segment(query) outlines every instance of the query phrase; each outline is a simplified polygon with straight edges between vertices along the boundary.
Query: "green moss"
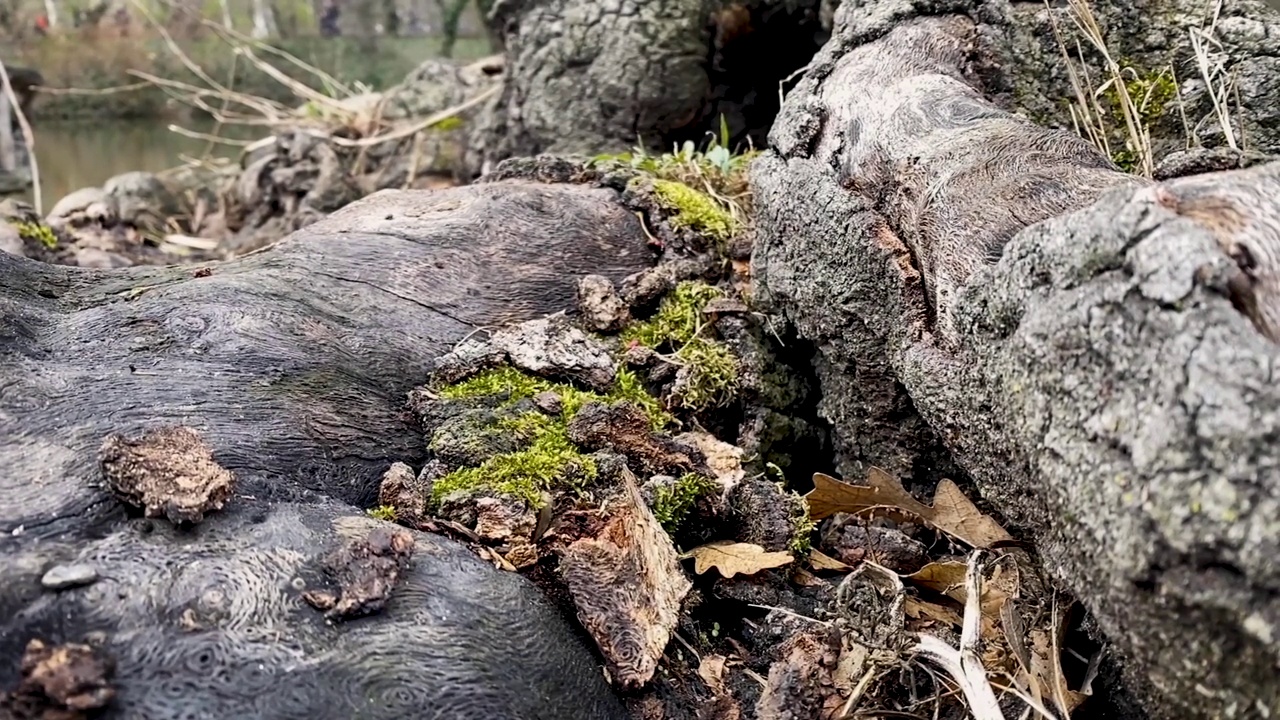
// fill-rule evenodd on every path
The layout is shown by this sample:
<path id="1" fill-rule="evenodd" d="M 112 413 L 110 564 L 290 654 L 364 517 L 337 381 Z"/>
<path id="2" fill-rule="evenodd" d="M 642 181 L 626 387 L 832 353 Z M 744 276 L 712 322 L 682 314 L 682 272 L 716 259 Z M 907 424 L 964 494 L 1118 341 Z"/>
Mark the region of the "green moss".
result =
<path id="1" fill-rule="evenodd" d="M 624 341 L 635 342 L 657 350 L 668 350 L 675 362 L 687 368 L 688 377 L 682 388 L 680 404 L 687 409 L 699 411 L 727 403 L 738 384 L 738 362 L 727 346 L 702 334 L 702 312 L 708 302 L 723 295 L 721 291 L 704 283 L 690 281 L 681 283 L 662 303 L 653 317 L 644 322 L 632 324 L 622 335 Z"/>
<path id="2" fill-rule="evenodd" d="M 624 341 L 635 341 L 652 349 L 666 344 L 681 345 L 688 343 L 698 334 L 702 324 L 702 311 L 711 300 L 722 297 L 724 292 L 703 282 L 686 281 L 678 284 L 674 291 L 665 298 L 654 315 L 645 322 L 632 324 L 621 334 Z"/>
<path id="3" fill-rule="evenodd" d="M 553 392 L 560 397 L 566 422 L 589 402 L 615 402 L 620 400 L 630 402 L 644 410 L 656 431 L 672 422 L 671 416 L 663 410 L 661 403 L 646 390 L 634 371 L 624 368 L 616 372 L 613 386 L 604 394 L 582 390 L 566 383 L 558 383 L 530 375 L 508 365 L 483 372 L 440 390 L 439 395 L 447 399 L 462 399 L 502 395 L 507 397 L 507 403 L 514 403 L 545 392 Z"/>
<path id="4" fill-rule="evenodd" d="M 735 228 L 733 217 L 710 196 L 687 185 L 675 181 L 658 179 L 653 181 L 654 190 L 658 200 L 664 207 L 675 212 L 671 220 L 673 226 L 677 228 L 688 228 L 705 235 L 723 244 L 733 235 Z"/>
<path id="5" fill-rule="evenodd" d="M 810 515 L 807 502 L 800 496 L 792 493 L 790 498 L 792 502 L 792 522 L 795 529 L 788 547 L 796 555 L 806 555 L 811 547 L 812 537 L 817 525 Z"/>
<path id="6" fill-rule="evenodd" d="M 535 509 L 544 506 L 543 492 L 559 488 L 579 489 L 594 480 L 598 471 L 594 461 L 579 451 L 568 438 L 565 420 L 531 412 L 502 423 L 511 431 L 526 435 L 532 442 L 528 448 L 514 452 L 495 455 L 476 467 L 458 469 L 435 481 L 432 486 L 431 504 L 436 505 L 450 494 L 484 489 L 522 500 Z"/>
<path id="7" fill-rule="evenodd" d="M 373 518 L 389 522 L 395 522 L 396 518 L 396 512 L 394 507 L 387 505 L 381 505 L 367 510 L 366 514 Z"/>
<path id="8" fill-rule="evenodd" d="M 36 222 L 19 222 L 14 225 L 18 232 L 20 237 L 24 239 L 38 241 L 48 249 L 54 249 L 57 245 L 57 239 L 51 228 L 46 225 Z"/>
<path id="9" fill-rule="evenodd" d="M 653 514 L 668 534 L 674 534 L 695 506 L 698 499 L 717 490 L 719 486 L 714 480 L 695 473 L 688 473 L 677 479 L 674 483 L 658 486 L 655 491 Z"/>
<path id="10" fill-rule="evenodd" d="M 552 382 L 506 366 L 484 372 L 439 390 L 439 395 L 449 400 L 501 396 L 505 407 L 544 392 L 556 393 L 561 401 L 561 412 L 557 417 L 531 411 L 500 420 L 493 431 L 515 434 L 527 447 L 511 452 L 494 455 L 477 466 L 458 469 L 433 483 L 431 502 L 436 505 L 451 493 L 484 489 L 523 500 L 536 509 L 544 505 L 543 492 L 557 489 L 581 489 L 597 478 L 598 470 L 593 459 L 579 451 L 567 436 L 568 422 L 589 402 L 613 402 L 621 400 L 634 403 L 645 411 L 655 430 L 664 427 L 673 420 L 630 370 L 620 370 L 608 394 L 585 391 L 568 384 Z"/>
<path id="11" fill-rule="evenodd" d="M 438 131 L 450 131 L 458 129 L 462 127 L 464 123 L 461 117 L 455 115 L 450 117 L 445 118 L 431 125 L 430 129 Z"/>

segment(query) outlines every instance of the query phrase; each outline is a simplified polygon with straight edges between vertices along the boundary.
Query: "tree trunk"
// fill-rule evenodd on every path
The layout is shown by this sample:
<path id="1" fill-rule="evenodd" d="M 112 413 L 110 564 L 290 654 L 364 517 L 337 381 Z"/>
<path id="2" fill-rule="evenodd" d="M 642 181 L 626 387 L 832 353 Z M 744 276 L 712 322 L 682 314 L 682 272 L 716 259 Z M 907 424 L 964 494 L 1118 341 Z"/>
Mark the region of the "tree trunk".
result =
<path id="1" fill-rule="evenodd" d="M 441 24 L 440 31 L 442 39 L 440 55 L 444 57 L 452 57 L 456 43 L 462 16 L 468 4 L 468 0 L 437 0 Z"/>
<path id="2" fill-rule="evenodd" d="M 1012 528 L 1033 541 L 1051 573 L 1094 614 L 1151 718 L 1265 717 L 1279 707 L 1280 531 L 1280 392 L 1277 335 L 1280 164 L 1153 185 L 1114 170 L 1109 160 L 1073 134 L 1041 128 L 998 109 L 974 88 L 992 66 L 989 29 L 961 16 L 914 19 L 861 7 L 838 11 L 835 37 L 787 99 L 771 137 L 774 149 L 752 167 L 758 222 L 754 268 L 761 296 L 815 344 L 823 397 L 820 410 L 834 426 L 843 473 L 857 480 L 870 464 L 924 480 L 963 470 Z"/>
<path id="3" fill-rule="evenodd" d="M 252 36 L 258 40 L 279 36 L 279 30 L 274 7 L 270 0 L 253 0 L 253 23 Z"/>
<path id="4" fill-rule="evenodd" d="M 660 152 L 689 140 L 704 146 L 709 133 L 718 134 L 723 115 L 730 124 L 734 144 L 761 143 L 778 106 L 778 83 L 804 65 L 824 39 L 818 19 L 818 0 L 754 0 L 750 2 L 708 2 L 704 0 L 669 0 L 611 5 L 589 0 L 495 1 L 488 23 L 501 38 L 507 61 L 504 94 L 493 102 L 487 119 L 471 137 L 470 171 L 478 175 L 504 158 L 549 153 L 619 153 L 639 146 Z"/>
<path id="5" fill-rule="evenodd" d="M 436 192 L 383 192 L 354 204 L 265 251 L 202 269 L 190 266 L 78 272 L 0 254 L 0 438 L 0 657 L 0 688 L 14 685 L 22 649 L 33 636 L 53 643 L 93 641 L 117 662 L 115 717 L 169 717 L 192 708 L 216 717 L 512 717 L 622 720 L 623 714 L 589 652 L 533 586 L 515 574 L 500 572 L 445 538 L 417 533 L 414 559 L 380 615 L 330 626 L 298 597 L 314 584 L 320 559 L 342 539 L 375 523 L 360 511 L 375 499 L 379 478 L 393 461 L 421 462 L 425 443 L 404 409 L 407 391 L 423 381 L 435 358 L 480 329 L 568 308 L 579 276 L 595 272 L 618 280 L 648 265 L 645 230 L 610 190 L 504 181 Z M 132 434 L 165 423 L 182 423 L 201 432 L 217 460 L 238 478 L 234 497 L 192 530 L 133 517 L 103 489 L 95 454 L 108 433 Z M 41 574 L 71 562 L 92 567 L 98 582 L 75 590 L 41 591 Z"/>

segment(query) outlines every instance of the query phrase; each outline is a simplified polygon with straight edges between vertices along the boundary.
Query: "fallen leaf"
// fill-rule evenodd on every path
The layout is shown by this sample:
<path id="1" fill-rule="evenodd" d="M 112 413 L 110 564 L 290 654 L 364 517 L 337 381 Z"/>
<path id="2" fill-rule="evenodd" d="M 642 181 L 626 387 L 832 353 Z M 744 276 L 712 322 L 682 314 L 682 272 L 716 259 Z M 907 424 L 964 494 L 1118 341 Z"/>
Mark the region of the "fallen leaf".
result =
<path id="1" fill-rule="evenodd" d="M 998 542 L 1006 542 L 1014 540 L 999 524 L 979 510 L 952 481 L 945 479 L 939 481 L 932 506 L 925 505 L 909 494 L 897 480 L 881 469 L 873 467 L 868 473 L 866 486 L 852 485 L 821 473 L 814 474 L 814 490 L 806 495 L 812 519 L 821 520 L 839 512 L 880 514 L 902 519 L 894 510 L 902 511 L 918 518 L 942 532 L 976 548 L 987 548 Z"/>
<path id="2" fill-rule="evenodd" d="M 837 559 L 823 553 L 817 550 L 811 550 L 808 558 L 811 567 L 817 571 L 839 571 L 844 572 L 852 570 L 851 566 L 844 563 Z"/>
<path id="3" fill-rule="evenodd" d="M 904 612 L 908 617 L 919 620 L 931 620 L 943 623 L 959 629 L 963 623 L 963 619 L 959 612 L 951 608 L 912 597 L 907 597 L 904 602 Z"/>
<path id="4" fill-rule="evenodd" d="M 697 671 L 699 676 L 714 693 L 724 693 L 724 685 L 723 680 L 726 667 L 726 657 L 721 655 L 708 655 L 703 657 Z"/>
<path id="5" fill-rule="evenodd" d="M 769 552 L 759 545 L 748 543 L 738 543 L 730 541 L 721 541 L 695 548 L 687 553 L 685 557 L 692 557 L 695 561 L 695 574 L 702 574 L 712 567 L 718 569 L 723 577 L 731 578 L 738 574 L 752 575 L 767 569 L 780 567 L 793 561 L 794 557 L 784 552 Z"/>
<path id="6" fill-rule="evenodd" d="M 1002 625 L 1001 621 L 1004 608 L 1011 598 L 1016 597 L 1018 590 L 1016 573 L 1001 565 L 996 565 L 982 583 L 981 614 L 982 631 L 984 638 L 997 635 Z M 966 582 L 967 564 L 959 561 L 944 561 L 929 564 L 914 574 L 903 576 L 903 580 L 913 585 L 934 591 L 964 605 L 967 599 Z"/>

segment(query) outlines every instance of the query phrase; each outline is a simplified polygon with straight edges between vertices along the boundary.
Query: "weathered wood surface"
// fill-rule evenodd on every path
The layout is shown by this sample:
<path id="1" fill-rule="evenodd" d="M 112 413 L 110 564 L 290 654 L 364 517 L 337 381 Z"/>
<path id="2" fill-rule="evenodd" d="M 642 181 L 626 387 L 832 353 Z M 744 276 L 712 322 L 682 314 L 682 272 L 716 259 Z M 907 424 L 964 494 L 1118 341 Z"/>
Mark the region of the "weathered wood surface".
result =
<path id="1" fill-rule="evenodd" d="M 572 306 L 577 278 L 591 272 L 620 280 L 651 262 L 640 223 L 608 189 L 502 182 L 436 192 L 382 192 L 347 208 L 266 250 L 219 265 L 97 271 L 51 266 L 0 254 L 0 592 L 0 686 L 12 686 L 22 649 L 31 636 L 62 643 L 99 632 L 120 669 L 115 717 L 302 717 L 614 718 L 622 713 L 590 652 L 528 582 L 486 565 L 449 540 L 419 533 L 414 561 L 382 615 L 332 626 L 298 598 L 322 557 L 369 520 L 359 510 L 373 502 L 379 477 L 394 460 L 421 461 L 424 443 L 403 408 L 407 391 L 424 379 L 430 363 L 460 339 L 487 326 L 535 317 Z M 191 530 L 174 530 L 167 521 L 132 518 L 102 489 L 95 454 L 104 436 L 173 422 L 196 427 L 240 484 L 227 507 Z M 51 565 L 71 562 L 92 564 L 101 579 L 91 586 L 54 593 L 41 587 L 41 576 Z"/>
<path id="2" fill-rule="evenodd" d="M 1280 248 L 1280 164 L 1153 185 L 1123 175 L 1077 138 L 1037 127 L 996 109 L 974 89 L 984 50 L 972 20 L 960 16 L 913 19 L 846 3 L 837 14 L 836 35 L 789 97 L 771 137 L 774 150 L 752 167 L 759 223 L 754 267 L 762 296 L 814 343 L 824 396 L 820 410 L 834 427 L 843 472 L 856 479 L 871 464 L 924 479 L 963 469 L 1017 532 L 1035 541 L 1046 566 L 1097 618 L 1142 705 L 1129 711 L 1157 718 L 1264 717 L 1280 708 L 1280 564 L 1280 348 L 1263 334 L 1275 332 L 1277 252 Z"/>

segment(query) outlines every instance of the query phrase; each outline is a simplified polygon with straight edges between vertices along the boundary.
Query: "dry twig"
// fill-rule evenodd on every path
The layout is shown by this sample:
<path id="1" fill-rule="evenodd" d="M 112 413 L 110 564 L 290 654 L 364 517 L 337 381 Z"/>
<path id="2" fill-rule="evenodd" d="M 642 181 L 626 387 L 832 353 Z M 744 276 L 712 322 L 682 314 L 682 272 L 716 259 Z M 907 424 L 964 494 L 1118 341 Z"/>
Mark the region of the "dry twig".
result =
<path id="1" fill-rule="evenodd" d="M 6 65 L 0 60 L 0 82 L 3 86 L 4 95 L 24 136 L 23 140 L 30 164 L 31 170 L 34 207 L 37 215 L 43 215 L 42 206 L 42 196 L 38 164 L 35 152 L 35 146 L 33 130 L 23 112 L 11 83 Z"/>

